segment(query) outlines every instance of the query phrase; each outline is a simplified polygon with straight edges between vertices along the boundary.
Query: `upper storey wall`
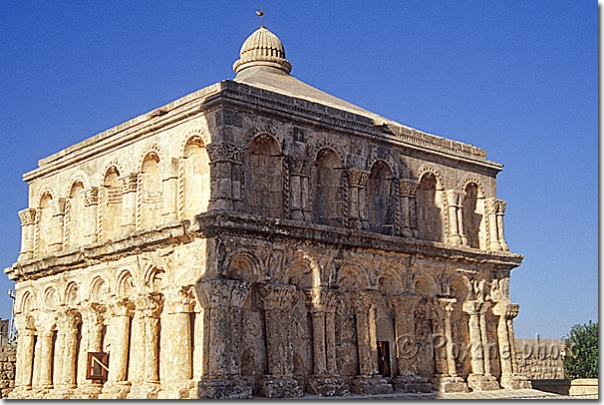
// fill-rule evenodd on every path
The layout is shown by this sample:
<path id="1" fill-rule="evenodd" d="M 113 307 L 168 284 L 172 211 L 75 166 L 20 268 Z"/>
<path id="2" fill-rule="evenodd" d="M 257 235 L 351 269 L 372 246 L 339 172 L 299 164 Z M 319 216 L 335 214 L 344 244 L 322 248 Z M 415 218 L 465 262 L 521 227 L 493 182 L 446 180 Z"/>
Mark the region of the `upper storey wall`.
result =
<path id="1" fill-rule="evenodd" d="M 392 122 L 375 126 L 372 119 L 304 100 L 284 96 L 242 84 L 226 81 L 199 91 L 148 114 L 130 121 L 40 161 L 40 167 L 23 177 L 30 183 L 29 208 L 20 212 L 23 225 L 22 261 L 121 236 L 176 220 L 192 220 L 197 214 L 210 210 L 236 211 L 266 218 L 282 218 L 369 231 L 489 250 L 505 250 L 502 219 L 505 203 L 496 199 L 495 176 L 502 166 L 485 160 L 485 152 L 475 147 L 417 132 Z"/>

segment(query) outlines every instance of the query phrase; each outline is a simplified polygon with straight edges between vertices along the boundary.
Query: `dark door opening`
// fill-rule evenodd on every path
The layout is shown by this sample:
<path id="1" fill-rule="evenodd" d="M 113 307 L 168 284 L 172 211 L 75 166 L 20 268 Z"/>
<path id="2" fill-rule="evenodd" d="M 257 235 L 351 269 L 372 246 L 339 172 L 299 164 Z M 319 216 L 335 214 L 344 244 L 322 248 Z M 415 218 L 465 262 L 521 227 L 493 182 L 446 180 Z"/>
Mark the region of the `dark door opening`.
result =
<path id="1" fill-rule="evenodd" d="M 388 341 L 377 341 L 378 357 L 378 370 L 379 374 L 385 377 L 391 377 L 390 356 L 390 350 Z"/>

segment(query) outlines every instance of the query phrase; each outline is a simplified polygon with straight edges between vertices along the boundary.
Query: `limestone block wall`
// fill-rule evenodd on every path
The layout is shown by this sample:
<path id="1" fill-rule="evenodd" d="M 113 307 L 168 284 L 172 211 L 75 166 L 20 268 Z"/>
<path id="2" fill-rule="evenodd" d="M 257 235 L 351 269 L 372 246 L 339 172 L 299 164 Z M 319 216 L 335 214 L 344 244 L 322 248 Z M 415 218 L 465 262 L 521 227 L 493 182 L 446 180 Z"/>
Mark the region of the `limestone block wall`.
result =
<path id="1" fill-rule="evenodd" d="M 0 346 L 0 398 L 7 398 L 10 392 L 14 389 L 15 381 L 15 367 L 17 346 Z"/>
<path id="2" fill-rule="evenodd" d="M 553 339 L 527 339 L 519 338 L 515 339 L 516 349 L 516 363 L 518 373 L 523 375 L 532 380 L 551 379 L 564 379 L 563 357 L 564 349 L 561 341 Z"/>

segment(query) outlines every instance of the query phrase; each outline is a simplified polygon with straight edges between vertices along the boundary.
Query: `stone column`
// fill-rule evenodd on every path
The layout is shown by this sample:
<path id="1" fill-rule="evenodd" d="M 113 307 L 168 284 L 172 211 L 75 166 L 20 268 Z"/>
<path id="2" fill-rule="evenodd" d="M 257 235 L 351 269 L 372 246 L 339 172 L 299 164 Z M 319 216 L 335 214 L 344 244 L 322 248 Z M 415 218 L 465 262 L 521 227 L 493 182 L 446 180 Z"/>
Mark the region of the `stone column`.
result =
<path id="1" fill-rule="evenodd" d="M 268 374 L 259 382 L 262 395 L 269 398 L 284 398 L 299 397 L 303 394 L 300 385 L 293 377 L 293 351 L 291 339 L 291 312 L 296 292 L 295 285 L 264 284 L 260 290 L 262 296 L 265 313 L 266 339 L 268 367 Z"/>
<path id="2" fill-rule="evenodd" d="M 442 374 L 437 375 L 433 385 L 437 386 L 440 392 L 468 392 L 468 387 L 462 378 L 457 375 L 454 347 L 451 325 L 451 314 L 454 309 L 453 305 L 458 301 L 454 298 L 443 298 L 434 299 L 436 307 L 436 312 L 442 325 L 442 330 L 444 341 L 444 364 L 442 364 Z"/>
<path id="3" fill-rule="evenodd" d="M 15 317 L 15 324 L 18 332 L 17 357 L 15 379 L 15 389 L 11 396 L 19 398 L 22 391 L 31 390 L 33 373 L 34 347 L 35 328 L 28 321 L 26 315 L 18 313 Z"/>
<path id="4" fill-rule="evenodd" d="M 53 387 L 52 374 L 52 369 L 53 365 L 52 361 L 53 339 L 54 334 L 52 330 L 47 329 L 38 334 L 40 348 L 37 351 L 36 356 L 39 352 L 39 374 L 38 387 L 44 389 Z"/>
<path id="5" fill-rule="evenodd" d="M 32 208 L 28 208 L 18 212 L 21 222 L 22 229 L 21 246 L 21 250 L 18 261 L 21 262 L 31 260 L 33 259 L 34 247 L 34 241 L 35 223 L 37 214 L 37 210 Z"/>
<path id="6" fill-rule="evenodd" d="M 199 299 L 204 310 L 203 331 L 204 363 L 202 380 L 198 385 L 198 396 L 202 398 L 251 398 L 251 389 L 241 377 L 241 308 L 251 288 L 251 283 L 242 281 L 225 279 L 215 279 L 198 283 L 195 287 Z"/>
<path id="7" fill-rule="evenodd" d="M 314 288 L 306 292 L 310 299 L 311 311 L 313 319 L 313 336 L 314 374 L 309 377 L 307 384 L 308 391 L 321 396 L 336 396 L 347 395 L 349 392 L 349 387 L 345 379 L 340 377 L 337 372 L 335 334 L 335 313 L 337 298 L 337 293 L 326 289 L 318 288 Z"/>
<path id="8" fill-rule="evenodd" d="M 447 240 L 449 244 L 454 245 L 458 245 L 462 244 L 461 230 L 463 225 L 459 221 L 461 215 L 457 213 L 461 211 L 461 205 L 460 200 L 465 193 L 457 190 L 447 190 L 448 211 L 449 223 L 449 231 L 447 236 Z"/>
<path id="9" fill-rule="evenodd" d="M 82 319 L 81 338 L 80 348 L 78 356 L 76 397 L 86 399 L 96 399 L 101 391 L 102 385 L 100 382 L 86 379 L 88 363 L 88 352 L 102 352 L 102 333 L 105 319 L 104 316 L 106 309 L 104 305 L 87 301 L 84 301 L 79 308 Z"/>
<path id="10" fill-rule="evenodd" d="M 127 398 L 132 399 L 153 399 L 157 397 L 160 388 L 159 383 L 159 314 L 161 313 L 163 298 L 159 293 L 138 294 L 135 300 L 135 309 L 132 321 L 132 340 L 130 357 L 129 374 L 128 379 L 133 383 Z"/>
<path id="11" fill-rule="evenodd" d="M 409 179 L 399 179 L 399 187 L 401 199 L 400 209 L 401 211 L 401 220 L 400 235 L 407 238 L 417 237 L 417 231 L 414 219 L 416 214 L 415 211 L 415 196 L 419 185 L 416 181 Z"/>
<path id="12" fill-rule="evenodd" d="M 417 375 L 416 357 L 418 350 L 415 333 L 415 319 L 414 314 L 415 308 L 421 297 L 407 293 L 399 295 L 388 297 L 388 303 L 395 313 L 395 343 L 393 348 L 395 351 L 397 364 L 398 376 L 393 379 L 393 387 L 397 390 L 404 392 L 427 392 L 431 391 L 431 387 L 426 378 Z"/>
<path id="13" fill-rule="evenodd" d="M 350 192 L 349 205 L 349 210 L 348 214 L 349 218 L 349 227 L 353 229 L 369 229 L 369 226 L 366 211 L 366 187 L 368 178 L 370 173 L 356 168 L 348 168 L 348 179 Z"/>
<path id="14" fill-rule="evenodd" d="M 139 173 L 132 173 L 121 178 L 123 182 L 123 189 L 122 209 L 121 216 L 122 214 L 121 229 L 117 230 L 118 234 L 114 236 L 119 236 L 129 234 L 135 231 L 136 227 L 137 194 L 138 183 L 139 179 Z"/>
<path id="15" fill-rule="evenodd" d="M 129 392 L 131 383 L 128 379 L 128 369 L 130 342 L 130 327 L 133 305 L 127 298 L 121 299 L 113 298 L 109 308 L 111 315 L 107 335 L 110 340 L 108 381 L 104 384 L 102 392 L 99 396 L 99 399 L 124 399 Z"/>
<path id="16" fill-rule="evenodd" d="M 57 324 L 58 328 L 57 351 L 55 355 L 58 359 L 54 377 L 55 383 L 55 395 L 59 395 L 58 398 L 63 398 L 73 393 L 73 389 L 76 388 L 76 384 L 77 334 L 78 333 L 77 326 L 81 321 L 80 313 L 73 309 L 65 308 L 60 311 Z"/>
<path id="17" fill-rule="evenodd" d="M 487 324 L 486 315 L 491 306 L 491 302 L 482 302 L 480 310 L 480 315 L 479 319 L 481 338 L 482 346 L 482 350 L 484 354 L 483 361 L 484 359 L 483 367 L 485 376 L 491 377 L 490 356 L 488 337 Z M 498 389 L 499 387 L 497 384 L 497 388 L 492 389 Z M 496 384 L 496 380 L 494 380 Z"/>
<path id="18" fill-rule="evenodd" d="M 309 209 L 304 209 L 308 204 L 308 161 L 300 156 L 289 156 L 288 160 L 290 180 L 291 198 L 290 203 L 291 219 L 303 221 L 311 219 L 304 214 Z"/>
<path id="19" fill-rule="evenodd" d="M 236 145 L 225 143 L 213 143 L 205 146 L 210 159 L 211 181 L 211 189 L 210 210 L 221 210 L 232 211 L 234 200 L 241 200 L 241 184 L 239 178 L 233 179 L 233 171 L 242 172 L 239 170 L 242 163 L 243 150 Z"/>
<path id="20" fill-rule="evenodd" d="M 176 399 L 189 398 L 190 392 L 193 387 L 192 380 L 193 367 L 190 317 L 195 303 L 190 287 L 171 287 L 163 291 L 165 299 L 164 306 L 164 313 L 162 317 L 161 360 L 161 372 L 162 390 L 159 394 L 159 398 L 166 399 Z"/>
<path id="21" fill-rule="evenodd" d="M 64 234 L 65 201 L 65 198 L 55 198 L 50 201 L 50 208 L 52 215 L 51 221 L 49 225 L 51 226 L 53 230 L 51 234 L 52 235 L 49 242 L 49 252 L 57 252 L 63 250 Z"/>
<path id="22" fill-rule="evenodd" d="M 488 243 L 488 249 L 494 251 L 509 251 L 507 244 L 504 239 L 503 221 L 503 217 L 506 207 L 506 201 L 494 198 L 485 199 L 485 215 L 487 223 Z"/>
<path id="23" fill-rule="evenodd" d="M 470 357 L 472 369 L 472 373 L 468 377 L 468 386 L 474 390 L 488 390 L 499 389 L 499 385 L 494 377 L 490 375 L 490 364 L 488 358 L 488 344 L 486 344 L 486 323 L 484 323 L 484 313 L 490 304 L 482 301 L 470 300 L 463 303 L 462 310 L 468 314 L 469 338 Z"/>
<path id="24" fill-rule="evenodd" d="M 356 321 L 357 343 L 359 366 L 359 373 L 352 382 L 351 388 L 353 392 L 361 394 L 376 394 L 393 393 L 392 385 L 390 384 L 378 374 L 377 351 L 376 308 L 378 300 L 381 296 L 378 292 L 368 292 L 354 293 L 351 297 L 351 301 L 355 314 Z"/>
<path id="25" fill-rule="evenodd" d="M 163 161 L 159 164 L 170 165 L 165 169 L 168 174 L 162 181 L 163 201 L 162 219 L 164 223 L 177 219 L 178 180 L 180 163 L 178 159 L 174 158 L 167 162 Z"/>
<path id="26" fill-rule="evenodd" d="M 531 383 L 523 376 L 518 375 L 514 373 L 514 363 L 515 359 L 513 356 L 514 353 L 512 347 L 514 344 L 513 337 L 513 325 L 512 321 L 518 314 L 520 305 L 516 304 L 512 304 L 508 301 L 499 301 L 493 308 L 493 313 L 499 317 L 497 330 L 499 351 L 501 375 L 501 387 L 509 389 L 521 389 L 532 388 Z"/>
<path id="27" fill-rule="evenodd" d="M 84 196 L 85 200 L 86 222 L 86 228 L 84 234 L 84 244 L 90 244 L 98 242 L 98 211 L 99 191 L 98 187 L 91 187 L 85 191 Z"/>

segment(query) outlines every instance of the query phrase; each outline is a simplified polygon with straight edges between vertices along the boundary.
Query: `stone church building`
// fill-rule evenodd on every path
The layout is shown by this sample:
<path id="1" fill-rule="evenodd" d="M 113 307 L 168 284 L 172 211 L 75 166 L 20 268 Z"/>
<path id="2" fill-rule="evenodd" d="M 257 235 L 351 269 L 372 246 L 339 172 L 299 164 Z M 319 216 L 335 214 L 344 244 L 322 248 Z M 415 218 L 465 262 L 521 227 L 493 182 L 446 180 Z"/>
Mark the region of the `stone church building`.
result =
<path id="1" fill-rule="evenodd" d="M 22 223 L 22 246 L 18 261 L 4 272 L 16 282 L 17 374 L 12 398 L 196 398 L 299 397 L 305 392 L 328 396 L 364 393 L 488 390 L 531 387 L 515 368 L 513 320 L 520 308 L 509 300 L 510 271 L 521 264 L 522 255 L 509 253 L 504 237 L 505 202 L 496 196 L 496 176 L 503 166 L 487 159 L 485 150 L 409 128 L 331 96 L 294 78 L 281 41 L 263 26 L 247 38 L 234 65 L 235 79 L 219 82 L 99 134 L 39 161 L 39 167 L 23 176 L 29 187 L 29 207 L 19 212 Z"/>

